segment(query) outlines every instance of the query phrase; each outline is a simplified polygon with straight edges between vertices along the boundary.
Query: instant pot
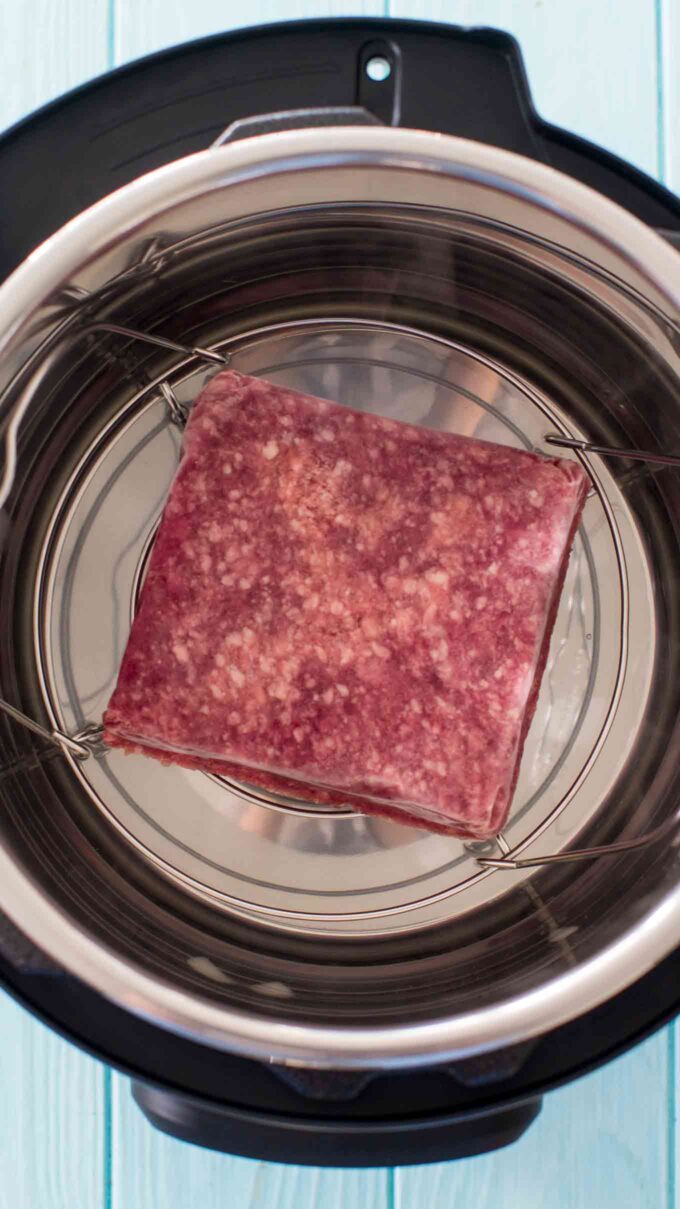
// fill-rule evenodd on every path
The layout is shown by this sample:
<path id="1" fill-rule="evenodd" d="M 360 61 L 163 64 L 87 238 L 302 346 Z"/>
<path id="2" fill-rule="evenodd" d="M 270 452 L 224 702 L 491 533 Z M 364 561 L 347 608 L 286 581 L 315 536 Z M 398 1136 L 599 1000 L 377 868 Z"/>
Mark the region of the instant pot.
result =
<path id="1" fill-rule="evenodd" d="M 672 194 L 621 160 L 537 118 L 515 42 L 503 33 L 391 21 L 329 21 L 276 26 L 195 42 L 122 69 L 67 96 L 8 132 L 0 143 L 3 218 L 0 257 L 0 630 L 0 973 L 7 990 L 57 1030 L 132 1076 L 135 1099 L 152 1122 L 177 1137 L 234 1153 L 299 1163 L 361 1165 L 431 1161 L 487 1151 L 516 1139 L 539 1113 L 542 1093 L 619 1053 L 676 1013 L 680 996 L 680 723 L 680 204 Z M 468 842 L 353 813 L 343 802 L 319 807 L 241 783 L 107 751 L 100 733 L 163 501 L 177 464 L 187 410 L 207 378 L 223 364 L 294 388 L 422 424 L 580 460 L 591 480 L 509 823 L 493 842 Z"/>

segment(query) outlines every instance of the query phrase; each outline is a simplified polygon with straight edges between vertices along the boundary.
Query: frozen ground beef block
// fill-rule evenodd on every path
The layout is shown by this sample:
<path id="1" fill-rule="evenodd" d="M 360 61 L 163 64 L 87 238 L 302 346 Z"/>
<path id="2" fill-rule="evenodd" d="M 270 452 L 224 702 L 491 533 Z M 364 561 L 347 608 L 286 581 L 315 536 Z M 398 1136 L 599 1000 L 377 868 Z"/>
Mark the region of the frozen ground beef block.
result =
<path id="1" fill-rule="evenodd" d="M 497 833 L 507 817 L 526 733 L 531 720 L 571 545 L 585 498 L 587 479 L 577 464 L 391 421 L 226 371 L 214 377 L 193 406 L 185 437 L 183 456 L 160 524 L 138 610 L 105 721 L 107 743 L 189 767 L 228 773 L 310 799 L 337 802 L 459 835 L 485 837 Z"/>

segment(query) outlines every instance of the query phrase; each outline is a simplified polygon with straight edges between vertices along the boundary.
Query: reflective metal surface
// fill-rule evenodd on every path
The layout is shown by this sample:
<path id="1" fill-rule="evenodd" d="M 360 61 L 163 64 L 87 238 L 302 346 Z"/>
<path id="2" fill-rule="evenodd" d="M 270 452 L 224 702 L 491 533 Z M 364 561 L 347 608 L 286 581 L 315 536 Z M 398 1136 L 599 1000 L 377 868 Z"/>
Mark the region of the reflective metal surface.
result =
<path id="1" fill-rule="evenodd" d="M 340 131 L 266 137 L 196 157 L 138 182 L 55 237 L 0 293 L 6 330 L 0 363 L 0 422 L 11 417 L 22 387 L 29 390 L 17 440 L 0 574 L 0 694 L 29 716 L 69 732 L 100 716 L 125 639 L 145 554 L 177 457 L 180 429 L 168 421 L 172 399 L 179 419 L 207 373 L 167 344 L 143 347 L 107 329 L 81 341 L 76 334 L 92 322 L 151 332 L 174 346 L 228 350 L 236 368 L 400 418 L 540 448 L 549 431 L 600 445 L 672 453 L 680 449 L 677 315 L 680 261 L 649 232 L 603 199 L 541 167 L 474 145 L 402 131 Z M 33 939 L 102 992 L 164 1025 L 242 1051 L 330 1065 L 402 1065 L 495 1046 L 548 1029 L 615 993 L 680 941 L 680 900 L 675 843 L 576 865 L 480 871 L 480 848 L 350 814 L 325 812 L 115 753 L 100 761 L 43 760 L 41 739 L 4 721 L 0 726 L 0 904 Z M 526 854 L 526 859 L 639 837 L 674 816 L 680 796 L 680 623 L 679 610 L 680 484 L 673 468 L 575 453 L 587 459 L 596 482 L 579 535 L 507 835 L 487 855 Z"/>
<path id="2" fill-rule="evenodd" d="M 113 752 L 78 772 L 97 803 L 145 856 L 187 887 L 229 909 L 265 918 L 270 924 L 339 935 L 388 933 L 449 919 L 505 892 L 503 879 L 479 872 L 479 854 L 500 855 L 497 844 L 463 842 L 380 819 L 359 817 L 341 803 L 337 811 L 321 809 L 225 781 Z M 619 772 L 622 750 L 605 742 L 617 707 L 623 712 L 632 738 L 645 711 L 655 644 L 645 644 L 647 658 L 627 667 L 627 633 L 653 634 L 650 583 L 624 500 L 602 466 L 597 494 L 589 502 L 571 563 L 534 726 L 529 735 L 506 839 L 512 847 L 538 839 L 562 850 L 597 811 Z M 41 564 L 36 593 L 36 629 L 50 708 L 63 729 L 75 728 L 102 714 L 114 686 L 144 562 L 178 457 L 181 435 L 166 423 L 167 388 L 142 392 L 124 426 L 114 426 L 83 457 L 91 469 L 84 483 L 80 461 L 56 509 L 43 549 L 52 551 L 51 565 Z M 564 419 L 528 383 L 451 343 L 385 324 L 314 321 L 254 332 L 225 347 L 236 369 L 398 418 L 528 448 L 540 448 L 547 420 L 563 427 Z M 171 389 L 175 404 L 185 407 L 206 379 L 205 369 L 184 377 Z M 585 784 L 595 760 L 605 768 L 599 795 Z M 629 602 L 628 577 L 636 582 L 635 598 Z"/>

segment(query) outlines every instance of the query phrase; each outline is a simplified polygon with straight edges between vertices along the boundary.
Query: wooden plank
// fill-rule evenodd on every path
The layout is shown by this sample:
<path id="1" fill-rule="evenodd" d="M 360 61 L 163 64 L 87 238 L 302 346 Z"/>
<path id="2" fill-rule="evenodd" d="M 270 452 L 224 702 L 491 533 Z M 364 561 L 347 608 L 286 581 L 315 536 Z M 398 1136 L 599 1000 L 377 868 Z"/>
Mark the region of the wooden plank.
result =
<path id="1" fill-rule="evenodd" d="M 658 38 L 661 157 L 663 180 L 671 189 L 680 194 L 680 0 L 658 0 L 657 13 L 658 18 L 657 33 Z M 680 1021 L 669 1027 L 670 1075 L 668 1086 L 668 1119 L 672 1145 L 669 1161 L 669 1209 L 680 1209 L 680 1184 L 676 1175 L 680 1169 L 680 1122 L 678 1118 L 678 1082 L 680 1078 Z"/>
<path id="2" fill-rule="evenodd" d="M 656 44 L 654 10 L 652 0 L 597 0 L 596 4 L 580 0 L 390 0 L 391 15 L 478 26 L 488 25 L 508 30 L 518 38 L 522 49 L 534 99 L 539 112 L 548 120 L 591 139 L 625 157 L 652 174 L 657 172 Z"/>
<path id="3" fill-rule="evenodd" d="M 659 100 L 661 115 L 660 129 L 661 137 L 661 160 L 662 176 L 666 184 L 680 195 L 680 0 L 658 0 L 658 18 L 657 27 L 659 70 Z"/>
<path id="4" fill-rule="evenodd" d="M 232 0 L 165 0 L 115 0 L 115 61 L 119 63 L 172 44 L 248 25 L 324 16 L 331 17 L 384 14 L 386 0 L 275 0 L 259 0 L 248 6 Z"/>
<path id="5" fill-rule="evenodd" d="M 104 1150 L 105 1128 L 104 1098 L 105 1068 L 36 1021 L 3 992 L 0 1001 L 0 1209 L 97 1209 L 104 1204 Z"/>
<path id="6" fill-rule="evenodd" d="M 669 1178 L 666 1111 L 667 1067 L 667 1039 L 665 1031 L 599 1072 L 547 1097 L 540 1118 L 519 1142 L 498 1154 L 425 1168 L 400 1169 L 395 1172 L 394 1209 L 463 1209 L 469 1205 L 477 1209 L 531 1209 L 573 1209 L 591 1204 L 599 1209 L 674 1209 L 667 1196 Z"/>
<path id="7" fill-rule="evenodd" d="M 18 4 L 7 1 L 1 4 L 0 30 L 0 131 L 55 96 L 106 70 L 108 64 L 108 0 L 22 0 Z"/>
<path id="8" fill-rule="evenodd" d="M 0 1209 L 97 1209 L 105 1204 L 106 1069 L 37 1022 L 4 993 L 0 998 Z M 108 68 L 108 0 L 25 0 L 18 4 L 3 4 L 0 26 L 0 130 L 52 98 Z"/>
<path id="9" fill-rule="evenodd" d="M 115 1074 L 113 1084 L 112 1107 L 113 1162 L 111 1190 L 111 1209 L 210 1209 L 313 1209 L 388 1209 L 388 1174 L 385 1170 L 365 1171 L 341 1171 L 278 1165 L 228 1157 L 183 1144 L 164 1136 L 150 1126 L 132 1100 L 128 1080 Z"/>

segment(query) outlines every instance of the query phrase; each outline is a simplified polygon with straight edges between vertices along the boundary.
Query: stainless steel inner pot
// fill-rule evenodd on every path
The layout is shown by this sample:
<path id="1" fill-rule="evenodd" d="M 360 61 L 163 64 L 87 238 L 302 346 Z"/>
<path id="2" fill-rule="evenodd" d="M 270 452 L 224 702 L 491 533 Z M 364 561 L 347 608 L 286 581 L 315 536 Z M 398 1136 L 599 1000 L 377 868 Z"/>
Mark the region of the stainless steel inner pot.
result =
<path id="1" fill-rule="evenodd" d="M 0 695 L 40 722 L 72 734 L 100 719 L 117 671 L 149 550 L 182 442 L 166 396 L 189 405 L 215 364 L 112 331 L 110 324 L 223 354 L 239 370 L 397 418 L 544 451 L 549 433 L 651 451 L 680 451 L 680 256 L 613 203 L 547 168 L 479 144 L 402 130 L 344 128 L 270 134 L 201 153 L 142 178 L 76 219 L 39 249 L 0 290 L 0 388 L 6 496 L 0 583 Z M 494 1047 L 537 1034 L 572 1018 L 629 984 L 680 942 L 680 883 L 676 834 L 636 852 L 537 868 L 489 869 L 478 860 L 509 851 L 533 857 L 645 834 L 679 808 L 680 475 L 674 469 L 574 452 L 591 473 L 593 487 L 578 535 L 510 822 L 495 844 L 466 843 L 355 814 L 345 805 L 321 809 L 244 785 L 112 753 L 79 761 L 5 719 L 0 732 L 0 909 L 70 971 L 121 1004 L 171 1029 L 255 1056 L 333 1066 L 411 1065 Z"/>

